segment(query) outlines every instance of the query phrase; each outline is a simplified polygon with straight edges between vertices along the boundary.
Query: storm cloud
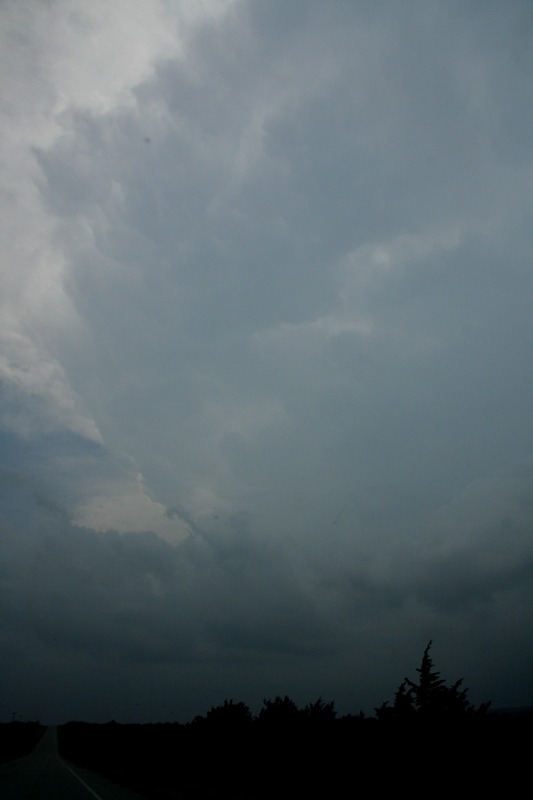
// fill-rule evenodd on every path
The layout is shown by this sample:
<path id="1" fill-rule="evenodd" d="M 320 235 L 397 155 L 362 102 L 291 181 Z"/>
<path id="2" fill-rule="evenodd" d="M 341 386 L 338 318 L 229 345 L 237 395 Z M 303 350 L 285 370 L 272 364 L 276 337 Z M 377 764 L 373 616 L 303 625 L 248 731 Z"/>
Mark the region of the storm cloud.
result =
<path id="1" fill-rule="evenodd" d="M 49 719 L 184 720 L 231 695 L 258 708 L 263 697 L 288 694 L 301 704 L 320 696 L 335 699 L 340 711 L 370 710 L 388 697 L 433 638 L 435 661 L 446 677 L 464 677 L 476 700 L 511 705 L 531 704 L 533 539 L 531 174 L 533 16 L 528 2 L 446 2 L 366 3 L 241 0 L 192 4 L 139 0 L 107 4 L 58 0 L 48 5 L 5 3 L 0 11 L 3 67 L 1 219 L 5 244 L 0 261 L 0 434 L 2 677 L 5 694 L 0 716 L 41 714 Z"/>

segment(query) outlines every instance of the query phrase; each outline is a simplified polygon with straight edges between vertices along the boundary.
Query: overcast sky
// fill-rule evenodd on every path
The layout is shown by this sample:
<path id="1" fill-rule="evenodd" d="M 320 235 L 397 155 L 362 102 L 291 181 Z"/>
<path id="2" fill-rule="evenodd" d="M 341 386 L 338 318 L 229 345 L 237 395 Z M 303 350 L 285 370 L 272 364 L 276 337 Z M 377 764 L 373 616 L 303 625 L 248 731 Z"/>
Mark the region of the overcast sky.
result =
<path id="1" fill-rule="evenodd" d="M 321 695 L 343 713 L 371 710 L 392 695 L 406 674 L 412 677 L 430 637 L 436 665 L 448 681 L 463 677 L 473 700 L 508 706 L 533 704 L 533 7 L 530 0 L 193 0 L 2 0 L 0 7 L 1 110 L 0 461 L 0 719 L 39 716 L 43 720 L 185 721 L 228 698 L 246 701 L 257 714 L 263 698 L 287 693 L 301 706 Z"/>

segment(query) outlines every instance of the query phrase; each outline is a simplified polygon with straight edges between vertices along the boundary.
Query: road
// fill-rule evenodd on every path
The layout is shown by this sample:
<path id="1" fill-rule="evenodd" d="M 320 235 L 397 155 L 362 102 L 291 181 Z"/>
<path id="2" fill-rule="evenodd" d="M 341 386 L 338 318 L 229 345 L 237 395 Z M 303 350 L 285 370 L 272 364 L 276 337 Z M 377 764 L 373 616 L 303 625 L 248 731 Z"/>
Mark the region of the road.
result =
<path id="1" fill-rule="evenodd" d="M 46 732 L 34 751 L 28 756 L 0 766 L 0 797 L 4 800 L 142 800 L 139 796 L 88 771 L 66 762 L 58 756 L 57 745 L 57 728 L 52 726 L 47 728 Z"/>

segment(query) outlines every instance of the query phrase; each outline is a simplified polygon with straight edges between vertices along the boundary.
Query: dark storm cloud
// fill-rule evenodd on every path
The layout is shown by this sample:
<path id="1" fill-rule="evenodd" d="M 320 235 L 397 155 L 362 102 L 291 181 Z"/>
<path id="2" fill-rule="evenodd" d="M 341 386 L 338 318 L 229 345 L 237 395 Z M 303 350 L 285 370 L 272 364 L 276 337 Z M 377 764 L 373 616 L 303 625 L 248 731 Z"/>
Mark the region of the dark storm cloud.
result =
<path id="1" fill-rule="evenodd" d="M 112 532 L 100 533 L 72 526 L 61 512 L 35 494 L 24 492 L 24 481 L 4 475 L 4 489 L 12 495 L 15 483 L 26 507 L 25 523 L 31 519 L 30 507 L 34 504 L 39 524 L 25 532 L 6 523 L 3 533 L 4 611 L 16 630 L 30 631 L 37 643 L 66 653 L 79 651 L 105 658 L 116 652 L 124 665 L 131 661 L 197 660 L 214 659 L 226 650 L 289 651 L 312 648 L 312 642 L 324 633 L 312 600 L 304 594 L 278 546 L 256 541 L 238 520 L 230 520 L 215 533 L 195 536 L 176 548 L 150 533 L 123 535 Z"/>
<path id="2" fill-rule="evenodd" d="M 354 553 L 350 564 L 335 562 L 335 554 L 324 547 L 319 559 L 276 540 L 253 537 L 245 520 L 217 521 L 214 529 L 172 546 L 153 534 L 100 533 L 72 526 L 64 516 L 41 502 L 35 505 L 37 523 L 23 531 L 4 517 L 2 531 L 3 680 L 9 691 L 23 662 L 29 655 L 36 664 L 53 662 L 75 671 L 78 658 L 119 669 L 125 683 L 140 681 L 134 670 L 148 667 L 159 670 L 172 666 L 177 676 L 193 664 L 200 674 L 220 663 L 248 665 L 262 674 L 261 664 L 270 664 L 271 679 L 287 683 L 287 691 L 298 692 L 289 664 L 321 663 L 326 685 L 332 686 L 348 660 L 357 676 L 357 651 L 375 648 L 375 640 L 387 637 L 393 650 L 397 636 L 389 628 L 401 623 L 403 638 L 411 639 L 416 626 L 410 617 L 416 604 L 427 628 L 437 632 L 440 642 L 453 642 L 450 626 L 460 628 L 473 613 L 477 616 L 480 642 L 497 622 L 502 609 L 510 620 L 508 604 L 520 599 L 514 614 L 518 621 L 531 597 L 533 563 L 531 469 L 507 475 L 508 493 L 487 510 L 486 525 L 474 531 L 470 517 L 472 498 L 489 500 L 493 486 L 474 487 L 458 509 L 444 509 L 432 527 L 433 541 L 416 554 L 400 543 L 380 562 Z M 81 705 L 94 701 L 93 718 L 102 713 L 97 687 L 77 690 Z M 17 486 L 28 508 L 35 502 L 21 481 L 4 475 L 3 488 Z M 438 534 L 443 517 L 448 517 L 447 530 L 454 526 L 458 534 L 454 543 Z M 383 676 L 373 682 L 371 703 L 388 690 Z M 501 644 L 517 649 L 516 637 L 500 630 Z M 172 695 L 172 681 L 157 684 L 161 697 Z M 57 704 L 63 715 L 73 713 L 67 700 Z M 522 647 L 518 669 L 532 654 Z M 259 686 L 248 701 L 258 702 L 262 690 Z M 350 703 L 345 686 L 339 701 Z M 469 542 L 461 535 L 466 525 Z M 389 668 L 384 675 L 394 681 Z M 350 689 L 357 697 L 357 684 Z"/>
<path id="3" fill-rule="evenodd" d="M 62 1 L 26 23 L 28 67 L 22 70 L 16 37 L 6 37 L 16 79 L 5 119 L 8 189 L 1 199 L 13 245 L 5 257 L 0 334 L 2 509 L 2 576 L 9 696 L 19 698 L 32 661 L 42 665 L 45 677 L 32 702 L 72 674 L 65 700 L 49 702 L 50 713 L 126 717 L 141 703 L 145 719 L 161 716 L 162 705 L 192 715 L 233 692 L 256 704 L 265 694 L 332 695 L 346 711 L 385 700 L 431 637 L 453 673 L 465 671 L 499 702 L 528 702 L 527 665 L 531 665 L 532 328 L 531 321 L 531 14 L 528 2 L 436 2 L 377 3 L 269 2 L 205 3 L 197 19 L 188 4 L 165 7 L 154 0 L 131 12 L 118 3 L 102 27 L 100 5 L 75 24 Z M 8 13 L 15 30 L 21 23 L 13 6 Z M 65 30 L 67 53 L 55 30 Z"/>

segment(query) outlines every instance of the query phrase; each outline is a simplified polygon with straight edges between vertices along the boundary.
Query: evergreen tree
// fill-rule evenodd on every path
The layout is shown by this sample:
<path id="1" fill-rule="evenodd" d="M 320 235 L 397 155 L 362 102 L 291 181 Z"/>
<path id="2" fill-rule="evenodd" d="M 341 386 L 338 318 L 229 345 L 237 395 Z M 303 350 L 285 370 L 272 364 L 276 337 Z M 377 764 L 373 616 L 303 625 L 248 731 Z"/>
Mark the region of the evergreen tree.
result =
<path id="1" fill-rule="evenodd" d="M 405 717 L 413 714 L 415 710 L 414 708 L 413 691 L 406 688 L 406 683 L 405 679 L 398 689 L 395 695 L 393 710 L 397 716 Z"/>
<path id="2" fill-rule="evenodd" d="M 416 670 L 419 674 L 419 679 L 418 683 L 412 682 L 409 678 L 405 678 L 405 682 L 410 688 L 414 702 L 414 707 L 417 712 L 430 715 L 442 712 L 446 704 L 446 695 L 453 690 L 446 688 L 444 680 L 440 678 L 440 673 L 433 668 L 433 662 L 429 654 L 432 643 L 431 639 L 424 651 L 421 666 Z"/>
<path id="3" fill-rule="evenodd" d="M 394 704 L 391 708 L 386 701 L 381 707 L 375 709 L 378 719 L 399 719 L 404 720 L 417 718 L 438 719 L 485 713 L 491 703 L 486 703 L 477 708 L 470 704 L 467 697 L 468 690 L 462 687 L 462 678 L 449 687 L 440 676 L 440 672 L 435 669 L 429 652 L 432 644 L 431 639 L 424 651 L 421 666 L 416 670 L 419 675 L 417 682 L 406 677 L 395 694 Z"/>

